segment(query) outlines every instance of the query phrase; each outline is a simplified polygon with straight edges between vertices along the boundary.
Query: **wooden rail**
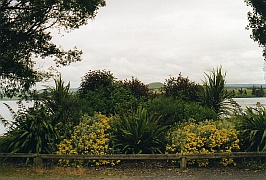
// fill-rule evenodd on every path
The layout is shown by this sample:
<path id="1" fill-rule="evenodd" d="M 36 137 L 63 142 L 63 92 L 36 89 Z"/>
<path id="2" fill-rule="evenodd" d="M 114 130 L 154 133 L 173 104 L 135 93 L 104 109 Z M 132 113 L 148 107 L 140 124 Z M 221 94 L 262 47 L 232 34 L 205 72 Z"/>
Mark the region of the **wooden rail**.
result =
<path id="1" fill-rule="evenodd" d="M 208 159 L 231 158 L 241 158 L 250 157 L 248 158 L 257 157 L 266 157 L 266 152 L 233 152 L 229 153 L 220 153 L 192 154 L 117 154 L 95 155 L 68 155 L 46 154 L 37 154 L 15 153 L 2 153 L 0 154 L 0 158 L 35 158 L 35 165 L 38 166 L 42 166 L 42 163 L 43 159 L 56 159 L 89 160 L 181 160 L 180 163 L 180 168 L 184 169 L 185 167 L 186 169 L 186 163 L 188 159 Z"/>

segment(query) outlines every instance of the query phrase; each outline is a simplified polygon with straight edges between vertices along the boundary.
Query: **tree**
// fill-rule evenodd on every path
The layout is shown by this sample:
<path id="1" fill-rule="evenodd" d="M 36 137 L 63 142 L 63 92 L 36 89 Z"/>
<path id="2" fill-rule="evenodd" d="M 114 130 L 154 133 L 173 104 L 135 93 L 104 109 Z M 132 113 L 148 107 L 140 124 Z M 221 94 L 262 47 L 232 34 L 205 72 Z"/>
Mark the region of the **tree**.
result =
<path id="1" fill-rule="evenodd" d="M 98 70 L 92 71 L 90 70 L 82 79 L 78 92 L 79 97 L 86 100 L 90 108 L 97 112 L 100 112 L 106 115 L 114 114 L 115 112 L 120 111 L 126 106 L 126 109 L 130 108 L 133 104 L 135 105 L 137 101 L 130 90 L 128 90 L 121 86 L 121 85 L 110 71 L 102 70 Z"/>
<path id="2" fill-rule="evenodd" d="M 246 4 L 252 8 L 253 10 L 252 12 L 248 12 L 248 16 L 249 24 L 247 27 L 247 29 L 251 29 L 252 31 L 252 33 L 251 38 L 256 42 L 263 48 L 263 54 L 265 61 L 266 59 L 266 1 L 264 0 L 245 0 Z"/>
<path id="3" fill-rule="evenodd" d="M 75 48 L 67 51 L 59 47 L 51 42 L 52 37 L 49 31 L 52 28 L 64 29 L 68 31 L 79 28 L 81 26 L 86 24 L 88 19 L 92 19 L 96 16 L 98 8 L 105 5 L 105 0 L 88 0 L 90 1 L 78 0 L 61 1 L 57 0 L 0 0 L 0 95 L 11 97 L 15 95 L 19 92 L 26 92 L 37 82 L 46 77 L 52 77 L 49 73 L 40 71 L 35 68 L 35 58 L 53 58 L 57 66 L 63 65 L 64 66 L 76 61 L 80 61 L 82 52 Z"/>
<path id="4" fill-rule="evenodd" d="M 242 87 L 238 90 L 239 94 L 243 94 L 243 90 Z"/>
<path id="5" fill-rule="evenodd" d="M 182 77 L 182 76 L 181 72 L 178 77 L 171 77 L 165 81 L 163 88 L 164 91 L 166 96 L 171 96 L 177 98 L 183 99 L 184 100 L 195 101 L 199 101 L 200 99 L 201 94 L 203 91 L 203 90 L 202 86 L 191 81 L 187 78 Z"/>
<path id="6" fill-rule="evenodd" d="M 253 85 L 251 94 L 253 95 L 257 94 L 255 93 L 256 91 L 256 89 L 254 85 Z"/>
<path id="7" fill-rule="evenodd" d="M 136 78 L 132 77 L 132 79 L 131 80 L 127 80 L 127 79 L 123 81 L 120 81 L 120 84 L 126 89 L 131 91 L 134 96 L 138 99 L 141 99 L 142 98 L 146 100 L 148 99 L 149 89 L 147 85 L 146 85 Z"/>
<path id="8" fill-rule="evenodd" d="M 115 78 L 113 74 L 109 71 L 105 70 L 93 70 L 95 71 L 90 70 L 89 72 L 85 74 L 85 75 L 82 79 L 82 81 L 78 90 L 78 94 L 82 97 L 85 97 L 88 92 L 91 91 L 96 91 L 100 88 L 109 89 L 113 86 L 115 82 Z"/>

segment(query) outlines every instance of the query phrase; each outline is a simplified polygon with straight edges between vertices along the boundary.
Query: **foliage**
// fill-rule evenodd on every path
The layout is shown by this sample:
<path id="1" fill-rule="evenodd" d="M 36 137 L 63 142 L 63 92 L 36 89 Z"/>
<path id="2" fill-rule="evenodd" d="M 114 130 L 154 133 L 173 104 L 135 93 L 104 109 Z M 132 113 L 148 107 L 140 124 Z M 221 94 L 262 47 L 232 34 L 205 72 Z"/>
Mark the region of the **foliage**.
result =
<path id="1" fill-rule="evenodd" d="M 35 101 L 39 101 L 44 104 L 44 105 L 47 109 L 47 110 L 50 114 L 52 121 L 52 125 L 58 129 L 60 136 L 64 137 L 68 137 L 69 135 L 69 131 L 75 126 L 79 124 L 80 118 L 84 113 L 88 113 L 93 114 L 93 111 L 88 107 L 86 102 L 83 100 L 77 97 L 74 93 L 70 92 L 70 82 L 66 85 L 64 85 L 64 83 L 61 77 L 61 75 L 59 78 L 54 80 L 55 84 L 55 87 L 48 86 L 45 90 L 44 88 L 44 92 L 40 94 L 35 97 Z"/>
<path id="2" fill-rule="evenodd" d="M 94 71 L 90 70 L 89 72 L 85 74 L 85 75 L 82 79 L 82 81 L 78 90 L 78 92 L 81 97 L 85 97 L 88 92 L 92 91 L 96 91 L 99 89 L 105 88 L 106 89 L 110 88 L 114 85 L 115 79 L 114 75 L 110 71 L 102 70 L 96 70 Z"/>
<path id="3" fill-rule="evenodd" d="M 7 132 L 10 137 L 16 138 L 21 135 L 25 139 L 20 139 L 21 141 L 25 141 L 26 144 L 21 151 L 25 152 L 36 152 L 31 148 L 35 147 L 30 143 L 34 143 L 41 148 L 42 153 L 44 151 L 50 153 L 55 151 L 56 145 L 60 139 L 70 137 L 70 133 L 73 127 L 79 124 L 80 118 L 83 112 L 89 112 L 89 107 L 86 107 L 86 103 L 79 99 L 74 94 L 69 91 L 70 85 L 69 83 L 65 86 L 63 81 L 60 76 L 60 78 L 55 80 L 55 87 L 46 87 L 41 94 L 34 94 L 33 98 L 34 102 L 34 106 L 32 108 L 19 110 L 18 115 L 15 114 L 10 107 L 9 108 L 14 115 L 12 124 L 5 120 L 1 120 L 7 125 L 14 126 Z M 16 147 L 11 144 L 9 148 L 8 146 L 8 151 L 14 151 Z M 40 139 L 34 140 L 29 139 L 37 137 Z M 41 142 L 42 140 L 42 145 L 37 145 Z M 22 144 L 16 143 L 20 146 Z"/>
<path id="4" fill-rule="evenodd" d="M 203 92 L 203 88 L 200 85 L 193 82 L 192 82 L 187 78 L 182 77 L 181 72 L 177 78 L 173 77 L 171 77 L 165 81 L 163 88 L 164 91 L 166 96 L 170 96 L 181 99 L 191 101 L 199 101 L 200 99 L 201 93 Z"/>
<path id="5" fill-rule="evenodd" d="M 252 91 L 252 93 L 250 93 L 256 97 L 263 97 L 264 95 L 264 91 L 261 85 L 260 89 L 258 89 L 253 86 Z"/>
<path id="6" fill-rule="evenodd" d="M 110 122 L 111 118 L 105 116 L 98 113 L 91 117 L 87 115 L 83 116 L 79 125 L 75 126 L 72 133 L 71 138 L 67 139 L 63 139 L 59 144 L 57 154 L 91 154 L 100 155 L 112 153 L 113 149 L 109 146 L 110 136 Z M 93 160 L 93 161 L 86 162 L 82 160 L 77 160 L 72 162 L 68 160 L 64 160 L 60 159 L 59 163 L 68 166 L 78 166 L 87 164 L 96 165 L 105 165 L 110 164 L 114 165 L 119 161 L 98 160 L 100 161 Z"/>
<path id="7" fill-rule="evenodd" d="M 242 116 L 238 116 L 241 126 L 243 141 L 243 149 L 249 151 L 266 151 L 266 108 L 262 106 L 259 106 L 255 108 L 249 107 L 247 107 L 244 114 Z"/>
<path id="8" fill-rule="evenodd" d="M 149 90 L 148 86 L 146 85 L 136 78 L 132 77 L 132 78 L 133 79 L 129 80 L 120 81 L 120 83 L 122 86 L 124 88 L 131 91 L 135 98 L 136 97 L 138 99 L 143 99 L 147 100 L 148 96 Z"/>
<path id="9" fill-rule="evenodd" d="M 266 60 L 266 57 L 266 15 L 266 1 L 262 0 L 245 0 L 246 4 L 251 7 L 253 11 L 252 12 L 248 12 L 248 16 L 249 24 L 247 27 L 247 29 L 251 29 L 252 31 L 252 33 L 251 37 L 254 41 L 258 42 L 259 46 L 261 46 L 263 49 L 263 55 Z"/>
<path id="10" fill-rule="evenodd" d="M 194 102 L 186 102 L 182 100 L 173 98 L 174 97 L 167 97 L 161 96 L 159 97 L 154 99 L 150 101 L 148 107 L 150 112 L 152 112 L 162 116 L 159 123 L 161 125 L 173 125 L 174 123 L 181 122 L 185 121 L 192 118 L 198 121 L 202 121 L 206 119 L 215 119 L 217 118 L 217 114 L 212 110 L 206 107 L 204 107 Z"/>
<path id="11" fill-rule="evenodd" d="M 94 71 L 90 71 L 85 75 L 83 79 L 78 90 L 79 97 L 84 99 L 88 102 L 88 106 L 92 108 L 95 112 L 100 112 L 107 115 L 114 114 L 119 112 L 123 109 L 130 109 L 132 105 L 138 104 L 137 99 L 133 96 L 132 92 L 122 87 L 119 83 L 115 81 L 115 77 L 110 71 L 102 70 L 98 70 Z"/>
<path id="12" fill-rule="evenodd" d="M 71 50 L 64 50 L 51 42 L 52 37 L 50 32 L 51 28 L 56 28 L 71 31 L 69 30 L 77 29 L 81 26 L 87 24 L 87 20 L 95 17 L 99 7 L 104 6 L 106 1 L 102 0 L 96 0 L 84 1 L 80 0 L 74 1 L 44 0 L 40 1 L 18 0 L 0 0 L 0 48 L 0 86 L 3 94 L 12 97 L 18 92 L 28 91 L 31 86 L 45 77 L 50 77 L 50 74 L 45 72 L 40 71 L 35 68 L 35 59 L 42 58 L 52 57 L 56 63 L 57 66 L 62 65 L 64 66 L 76 61 L 80 61 L 82 52 L 75 48 Z"/>
<path id="13" fill-rule="evenodd" d="M 113 139 L 114 147 L 116 151 L 128 154 L 129 153 L 137 154 L 144 153 L 161 153 L 164 146 L 165 140 L 165 131 L 167 128 L 167 126 L 160 126 L 159 124 L 160 116 L 153 115 L 149 115 L 147 110 L 139 106 L 136 111 L 129 115 L 128 114 L 124 116 L 116 117 L 111 125 L 112 125 L 113 135 Z"/>
<path id="14" fill-rule="evenodd" d="M 215 70 L 213 69 L 209 75 L 205 73 L 206 77 L 205 78 L 204 84 L 203 82 L 204 90 L 203 103 L 207 106 L 212 109 L 217 113 L 221 115 L 223 114 L 227 114 L 228 102 L 224 101 L 233 97 L 233 92 L 229 91 L 226 90 L 225 85 L 226 82 L 225 79 L 226 74 L 223 75 L 222 72 L 222 67 L 220 67 Z"/>
<path id="15" fill-rule="evenodd" d="M 55 141 L 59 138 L 59 136 L 56 130 L 52 125 L 52 120 L 50 116 L 47 112 L 47 108 L 41 104 L 35 101 L 34 107 L 26 109 L 20 101 L 19 108 L 17 113 L 14 112 L 11 107 L 7 105 L 12 115 L 14 121 L 6 123 L 9 128 L 6 134 L 6 139 L 5 137 L 2 145 L 1 143 L 2 152 L 17 153 L 52 153 L 54 149 L 53 145 Z"/>
<path id="16" fill-rule="evenodd" d="M 169 134 L 168 139 L 169 137 L 169 143 L 166 147 L 166 152 L 171 154 L 174 153 L 192 154 L 199 153 L 213 153 L 230 152 L 239 150 L 239 140 L 237 136 L 237 132 L 234 126 L 231 122 L 224 120 L 214 121 L 206 120 L 201 122 L 196 123 L 192 121 L 183 123 L 178 125 L 177 127 L 172 129 Z M 209 162 L 208 160 L 200 160 L 196 161 L 194 160 L 190 160 L 191 165 L 197 162 L 198 166 L 207 166 Z M 222 159 L 221 164 L 226 165 L 233 163 L 233 159 Z"/>

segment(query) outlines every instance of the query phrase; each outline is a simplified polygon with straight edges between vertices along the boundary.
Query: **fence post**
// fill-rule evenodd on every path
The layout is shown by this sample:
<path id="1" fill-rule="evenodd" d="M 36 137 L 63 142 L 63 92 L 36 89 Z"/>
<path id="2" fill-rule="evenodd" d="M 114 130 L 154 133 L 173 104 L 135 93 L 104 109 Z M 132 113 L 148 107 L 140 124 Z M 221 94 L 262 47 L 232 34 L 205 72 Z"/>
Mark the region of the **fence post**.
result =
<path id="1" fill-rule="evenodd" d="M 35 167 L 42 167 L 43 160 L 41 156 L 38 154 L 36 154 L 35 161 Z"/>
<path id="2" fill-rule="evenodd" d="M 186 169 L 186 164 L 187 160 L 184 156 L 183 158 L 182 156 L 180 164 L 180 169 Z"/>

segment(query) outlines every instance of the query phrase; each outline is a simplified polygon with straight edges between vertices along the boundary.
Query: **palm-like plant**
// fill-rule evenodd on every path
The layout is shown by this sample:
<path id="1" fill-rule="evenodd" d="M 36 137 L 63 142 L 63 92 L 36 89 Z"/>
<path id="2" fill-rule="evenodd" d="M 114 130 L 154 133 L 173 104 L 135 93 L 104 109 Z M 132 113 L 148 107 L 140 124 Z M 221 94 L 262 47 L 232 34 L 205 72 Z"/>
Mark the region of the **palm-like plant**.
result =
<path id="1" fill-rule="evenodd" d="M 1 147 L 5 152 L 44 153 L 53 153 L 56 149 L 56 144 L 59 139 L 59 135 L 65 137 L 70 134 L 71 129 L 74 125 L 78 124 L 81 109 L 77 109 L 79 104 L 77 99 L 69 91 L 70 86 L 69 82 L 65 87 L 64 83 L 61 78 L 55 80 L 56 88 L 49 87 L 40 95 L 36 94 L 33 107 L 27 109 L 19 103 L 19 111 L 16 113 L 7 105 L 8 108 L 11 113 L 13 120 L 11 123 L 0 116 L 0 120 L 9 127 L 6 137 Z"/>
<path id="2" fill-rule="evenodd" d="M 52 123 L 53 127 L 57 128 L 59 132 L 60 136 L 66 138 L 70 136 L 70 133 L 73 127 L 79 124 L 81 115 L 84 113 L 88 113 L 89 109 L 90 110 L 88 106 L 86 106 L 86 102 L 84 102 L 84 100 L 79 99 L 74 93 L 70 91 L 70 83 L 65 84 L 60 75 L 59 78 L 54 80 L 55 84 L 55 87 L 50 86 L 46 87 L 46 88 L 42 94 L 40 94 L 36 101 L 38 101 L 42 103 L 47 109 L 52 119 Z"/>
<path id="3" fill-rule="evenodd" d="M 7 152 L 18 153 L 16 152 L 25 153 L 51 153 L 53 144 L 52 144 L 58 137 L 58 135 L 51 123 L 51 119 L 47 113 L 46 108 L 42 105 L 38 103 L 35 103 L 34 107 L 27 109 L 22 105 L 20 103 L 19 107 L 24 107 L 23 109 L 19 108 L 18 113 L 14 112 L 10 106 L 6 105 L 10 111 L 13 119 L 12 123 L 11 121 L 6 124 L 10 127 L 9 128 L 3 141 L 1 145 L 1 152 Z"/>
<path id="4" fill-rule="evenodd" d="M 249 151 L 266 151 L 266 108 L 262 106 L 260 106 L 255 108 L 249 107 L 247 107 L 243 116 L 241 116 L 241 127 L 243 131 L 244 144 L 244 148 Z"/>
<path id="5" fill-rule="evenodd" d="M 130 115 L 125 116 L 116 118 L 116 120 L 113 125 L 115 129 L 113 134 L 113 138 L 115 149 L 123 153 L 131 153 L 135 154 L 146 153 L 162 153 L 162 149 L 164 149 L 165 145 L 165 132 L 168 126 L 160 126 L 159 123 L 160 117 L 155 115 L 150 116 L 145 108 L 140 107 Z"/>
<path id="6" fill-rule="evenodd" d="M 226 74 L 223 75 L 222 72 L 222 67 L 220 67 L 215 70 L 211 71 L 210 75 L 209 75 L 205 73 L 206 77 L 204 82 L 203 84 L 204 88 L 204 92 L 203 101 L 205 105 L 212 109 L 218 114 L 222 114 L 226 113 L 228 106 L 225 106 L 228 104 L 224 101 L 227 99 L 229 99 L 233 97 L 233 93 L 226 90 L 225 85 L 226 81 L 225 80 L 225 76 Z"/>

